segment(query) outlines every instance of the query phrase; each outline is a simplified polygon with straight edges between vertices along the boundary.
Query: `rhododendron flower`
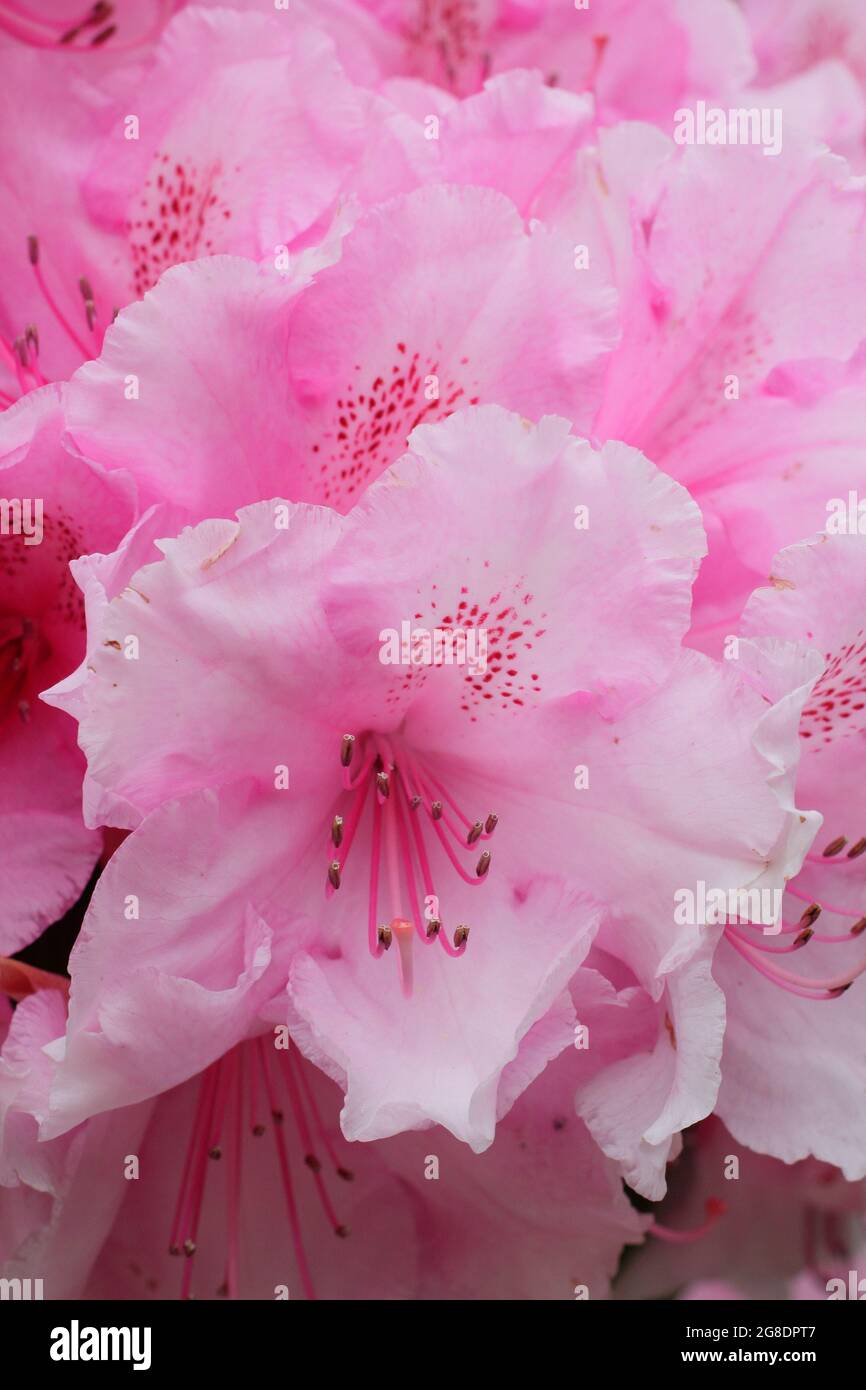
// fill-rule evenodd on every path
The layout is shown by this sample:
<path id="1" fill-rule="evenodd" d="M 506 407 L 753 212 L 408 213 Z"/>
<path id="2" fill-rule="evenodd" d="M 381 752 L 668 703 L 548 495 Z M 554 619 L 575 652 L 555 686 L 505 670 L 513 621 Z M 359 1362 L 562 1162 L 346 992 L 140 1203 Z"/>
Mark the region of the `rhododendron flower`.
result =
<path id="1" fill-rule="evenodd" d="M 571 243 L 538 227 L 527 232 L 509 199 L 488 189 L 433 187 L 401 197 L 364 216 L 337 247 L 338 262 L 310 278 L 307 258 L 299 258 L 286 276 L 247 261 L 217 257 L 169 272 L 143 303 L 122 314 L 107 336 L 103 355 L 74 375 L 66 404 L 66 422 L 77 447 L 107 468 L 130 467 L 148 499 L 171 499 L 197 520 L 276 494 L 347 510 L 366 486 L 403 453 L 411 428 L 477 402 L 498 404 L 534 417 L 558 410 L 586 430 L 599 403 L 605 356 L 616 338 L 613 292 L 603 285 L 585 287 L 574 271 Z M 124 382 L 131 373 L 139 384 L 136 402 L 125 399 Z M 215 395 L 230 403 L 216 414 L 211 406 Z"/>
<path id="2" fill-rule="evenodd" d="M 339 1136 L 335 1087 L 269 1032 L 243 1041 L 204 1073 L 156 1099 L 88 1120 L 70 1135 L 39 1144 L 36 1127 L 48 1112 L 52 1062 L 65 1027 L 64 991 L 50 987 L 50 977 L 9 964 L 0 965 L 2 984 L 22 999 L 0 1047 L 0 1135 L 7 1164 L 0 1172 L 0 1266 L 5 1277 L 25 1277 L 38 1266 L 47 1297 L 166 1298 L 181 1296 L 380 1298 L 573 1298 L 577 1281 L 594 1297 L 604 1296 L 623 1243 L 639 1241 L 648 1220 L 637 1215 L 619 1188 L 613 1164 L 603 1158 L 570 1112 L 571 1061 L 565 1056 L 528 1090 L 501 1128 L 495 1151 L 470 1163 L 451 1136 L 433 1132 L 351 1150 Z M 441 1171 L 436 1182 L 425 1181 L 432 1146 Z M 138 1165 L 136 1181 L 128 1181 L 131 1155 Z"/>
<path id="3" fill-rule="evenodd" d="M 552 416 L 536 426 L 496 407 L 478 407 L 413 432 L 411 450 L 346 516 L 304 504 L 258 503 L 231 521 L 209 521 L 160 546 L 166 558 L 134 575 L 123 593 L 99 610 L 85 672 L 47 697 L 75 711 L 88 761 L 89 818 L 135 829 L 104 872 L 74 957 L 69 1039 L 53 1090 L 54 1134 L 91 1112 L 174 1085 L 240 1039 L 257 1011 L 281 1021 L 288 972 L 290 1022 L 300 1047 L 347 1087 L 344 1133 L 369 1139 L 435 1120 L 480 1150 L 491 1142 L 496 1116 L 572 1037 L 574 1009 L 559 1007 L 552 1026 L 538 1027 L 584 959 L 608 909 L 610 946 L 652 994 L 701 947 L 701 931 L 672 923 L 674 888 L 711 870 L 714 883 L 780 883 L 799 866 L 810 829 L 776 787 L 796 740 L 792 716 L 767 724 L 765 703 L 728 669 L 680 648 L 702 534 L 694 504 L 635 451 L 613 445 L 598 453 Z M 406 620 L 425 629 L 480 628 L 488 634 L 486 668 L 382 664 L 383 635 Z M 720 1035 L 717 1020 L 696 1038 L 701 1114 L 710 1107 Z M 668 769 L 667 795 L 657 799 L 648 766 Z M 129 932 L 121 905 L 133 893 L 141 918 Z M 143 1039 L 139 1021 L 156 1010 L 166 1018 Z M 574 772 L 583 761 L 597 771 L 588 788 Z M 611 843 L 610 828 L 625 816 L 631 832 Z M 121 655 L 127 635 L 135 635 L 139 659 Z M 585 531 L 574 526 L 581 506 L 593 520 Z M 749 809 L 731 822 L 730 799 Z"/>
<path id="4" fill-rule="evenodd" d="M 36 391 L 0 418 L 0 808 L 0 870 L 4 886 L 0 944 L 5 952 L 18 951 L 65 911 L 81 894 L 99 855 L 100 837 L 83 826 L 80 803 L 83 762 L 67 721 L 38 700 L 39 692 L 84 655 L 85 625 L 83 600 L 68 568 L 69 560 L 84 551 L 114 551 L 134 515 L 130 479 L 118 470 L 111 474 L 66 450 L 61 443 L 62 419 L 56 387 Z"/>
<path id="5" fill-rule="evenodd" d="M 595 91 L 602 115 L 609 119 L 634 118 L 664 121 L 691 95 L 734 89 L 751 76 L 753 62 L 747 29 L 736 7 L 727 0 L 702 0 L 700 7 L 678 0 L 597 0 L 583 6 L 554 0 L 379 0 L 358 0 L 359 5 L 374 15 L 394 43 L 380 55 L 383 63 L 399 63 L 399 71 L 465 94 L 476 91 L 489 75 L 513 68 L 538 68 L 552 86 Z M 646 61 L 649 48 L 654 53 L 651 70 Z"/>
<path id="6" fill-rule="evenodd" d="M 850 1180 L 866 1176 L 866 1138 L 862 1100 L 862 998 L 856 982 L 866 968 L 863 934 L 866 916 L 863 774 L 864 688 L 864 604 L 866 600 L 866 538 L 853 534 L 822 534 L 817 540 L 786 549 L 774 560 L 770 586 L 756 591 L 743 616 L 743 633 L 771 649 L 792 649 L 792 673 L 803 666 L 803 648 L 818 665 L 798 729 L 803 750 L 797 775 L 797 801 L 822 813 L 823 827 L 799 874 L 789 882 L 784 904 L 783 932 L 772 941 L 772 954 L 748 932 L 727 929 L 728 943 L 719 949 L 715 973 L 729 1000 L 723 1081 L 718 1112 L 739 1141 L 791 1163 L 811 1153 L 838 1166 Z"/>
<path id="7" fill-rule="evenodd" d="M 750 591 L 766 577 L 774 552 L 825 525 L 827 498 L 864 483 L 862 305 L 866 287 L 866 258 L 862 233 L 866 194 L 841 161 L 788 140 L 775 160 L 750 146 L 676 148 L 656 131 L 632 125 L 601 133 L 598 154 L 586 153 L 580 182 L 551 189 L 538 210 L 590 249 L 592 265 L 602 261 L 621 293 L 622 340 L 610 357 L 602 404 L 592 429 L 599 438 L 625 439 L 685 485 L 699 502 L 708 532 L 709 555 L 697 583 L 694 641 L 719 649 L 720 638 L 736 630 L 736 619 Z"/>

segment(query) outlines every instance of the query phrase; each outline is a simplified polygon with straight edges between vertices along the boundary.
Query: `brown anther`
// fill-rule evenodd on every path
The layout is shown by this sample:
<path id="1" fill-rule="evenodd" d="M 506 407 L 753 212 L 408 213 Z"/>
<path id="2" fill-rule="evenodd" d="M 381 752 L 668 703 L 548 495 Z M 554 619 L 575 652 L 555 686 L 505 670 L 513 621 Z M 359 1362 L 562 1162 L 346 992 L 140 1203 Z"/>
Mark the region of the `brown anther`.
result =
<path id="1" fill-rule="evenodd" d="M 850 934 L 853 936 L 860 936 L 866 928 L 866 916 L 859 919 L 850 929 Z"/>
<path id="2" fill-rule="evenodd" d="M 196 1250 L 196 1244 L 191 1238 L 187 1238 L 183 1243 L 183 1248 L 184 1254 L 188 1257 L 193 1256 Z"/>
<path id="3" fill-rule="evenodd" d="M 93 5 L 88 18 L 88 23 L 98 23 L 107 18 L 114 12 L 114 5 L 103 0 L 97 0 L 97 2 Z"/>
<path id="4" fill-rule="evenodd" d="M 392 942 L 392 934 L 390 926 L 379 926 L 377 933 L 378 942 L 384 950 L 388 950 Z"/>
<path id="5" fill-rule="evenodd" d="M 823 857 L 832 857 L 840 853 L 847 843 L 846 837 L 840 835 L 831 841 L 823 850 Z"/>
<path id="6" fill-rule="evenodd" d="M 410 804 L 410 809 L 415 812 L 422 805 L 422 798 L 417 794 L 412 797 Z"/>
<path id="7" fill-rule="evenodd" d="M 488 815 L 485 824 L 485 830 L 488 835 L 492 834 L 498 823 L 498 814 L 492 813 Z"/>
<path id="8" fill-rule="evenodd" d="M 339 1225 L 334 1228 L 335 1233 L 339 1238 L 343 1239 L 347 1238 L 350 1232 L 348 1227 L 344 1225 Z"/>
<path id="9" fill-rule="evenodd" d="M 90 47 L 95 47 L 100 46 L 109 40 L 117 31 L 117 25 L 110 25 L 93 37 L 90 42 Z"/>
<path id="10" fill-rule="evenodd" d="M 336 1170 L 338 1176 L 344 1181 L 349 1182 L 354 1181 L 354 1172 L 340 1165 Z"/>
<path id="11" fill-rule="evenodd" d="M 339 815 L 335 815 L 331 828 L 331 835 L 332 841 L 335 847 L 339 848 L 343 839 L 343 830 L 344 822 L 343 817 Z"/>
<path id="12" fill-rule="evenodd" d="M 355 740 L 355 736 L 351 734 L 343 734 L 341 742 L 340 760 L 343 767 L 348 767 L 351 763 L 354 751 Z"/>
<path id="13" fill-rule="evenodd" d="M 64 32 L 58 40 L 59 44 L 64 45 L 74 41 L 80 33 L 83 26 L 79 25 Z"/>
<path id="14" fill-rule="evenodd" d="M 85 302 L 89 300 L 94 300 L 95 296 L 91 285 L 86 276 L 79 277 L 79 290 Z"/>
<path id="15" fill-rule="evenodd" d="M 13 347 L 23 367 L 27 368 L 29 360 L 26 341 L 24 337 L 17 337 L 13 343 Z"/>
<path id="16" fill-rule="evenodd" d="M 37 235 L 28 235 L 27 239 L 28 255 L 30 263 L 34 266 L 38 264 L 39 260 L 39 241 Z"/>
<path id="17" fill-rule="evenodd" d="M 388 773 L 382 771 L 376 772 L 376 782 L 377 790 L 381 796 L 385 799 L 389 798 L 390 794 L 390 779 Z"/>
<path id="18" fill-rule="evenodd" d="M 441 921 L 437 918 L 432 918 L 427 920 L 426 925 L 426 934 L 428 938 L 438 936 L 442 925 Z"/>
<path id="19" fill-rule="evenodd" d="M 304 1162 L 305 1164 L 312 1172 L 317 1173 L 321 1171 L 321 1164 L 315 1154 L 310 1153 L 305 1155 Z"/>
<path id="20" fill-rule="evenodd" d="M 222 1151 L 218 1144 L 216 1145 L 209 1150 L 209 1157 L 214 1160 L 219 1160 L 222 1156 Z"/>
<path id="21" fill-rule="evenodd" d="M 441 819 L 443 814 L 443 807 L 442 802 L 437 800 L 431 803 L 431 815 L 433 820 L 437 821 Z"/>
<path id="22" fill-rule="evenodd" d="M 814 933 L 811 927 L 807 927 L 798 933 L 794 940 L 793 945 L 796 949 L 806 945 L 812 937 Z"/>
<path id="23" fill-rule="evenodd" d="M 483 832 L 483 825 L 481 821 L 476 821 L 467 833 L 467 845 L 470 846 L 478 840 Z"/>
<path id="24" fill-rule="evenodd" d="M 802 928 L 813 926 L 815 922 L 820 915 L 822 910 L 820 905 L 816 903 L 812 903 L 803 913 L 798 925 Z"/>
<path id="25" fill-rule="evenodd" d="M 455 948 L 463 946 L 468 940 L 470 930 L 468 926 L 460 925 L 455 929 L 453 941 Z"/>
<path id="26" fill-rule="evenodd" d="M 264 1125 L 260 1123 L 257 1123 L 252 1126 L 252 1134 L 256 1137 L 260 1137 L 264 1135 L 266 1131 Z"/>
<path id="27" fill-rule="evenodd" d="M 476 867 L 476 874 L 478 878 L 483 878 L 487 873 L 490 867 L 491 857 L 490 851 L 486 850 L 482 852 Z"/>
<path id="28" fill-rule="evenodd" d="M 335 890 L 339 889 L 341 885 L 341 871 L 339 861 L 335 860 L 329 864 L 328 871 L 328 881 Z"/>
<path id="29" fill-rule="evenodd" d="M 34 353 L 38 355 L 39 347 L 39 341 L 38 328 L 33 324 L 29 324 L 25 330 L 25 339 L 28 345 L 32 348 Z"/>
<path id="30" fill-rule="evenodd" d="M 856 858 L 866 852 L 866 837 L 863 837 L 856 842 L 848 852 L 847 857 L 850 859 Z"/>
<path id="31" fill-rule="evenodd" d="M 278 1109 L 272 1109 L 270 1113 L 272 1118 L 276 1124 L 282 1124 L 284 1119 L 284 1114 L 282 1110 Z"/>

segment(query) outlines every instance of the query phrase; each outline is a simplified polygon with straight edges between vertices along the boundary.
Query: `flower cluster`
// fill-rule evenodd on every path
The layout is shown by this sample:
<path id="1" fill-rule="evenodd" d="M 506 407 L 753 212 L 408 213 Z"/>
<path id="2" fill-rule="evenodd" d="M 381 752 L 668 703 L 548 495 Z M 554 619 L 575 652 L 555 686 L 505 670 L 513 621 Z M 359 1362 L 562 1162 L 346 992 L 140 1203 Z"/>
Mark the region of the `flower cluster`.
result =
<path id="1" fill-rule="evenodd" d="M 0 3 L 0 1020 L 0 1268 L 6 1280 L 42 1278 L 48 1298 L 592 1299 L 610 1297 L 830 1297 L 864 1250 L 866 1143 L 866 453 L 866 14 L 855 0 L 232 0 Z"/>

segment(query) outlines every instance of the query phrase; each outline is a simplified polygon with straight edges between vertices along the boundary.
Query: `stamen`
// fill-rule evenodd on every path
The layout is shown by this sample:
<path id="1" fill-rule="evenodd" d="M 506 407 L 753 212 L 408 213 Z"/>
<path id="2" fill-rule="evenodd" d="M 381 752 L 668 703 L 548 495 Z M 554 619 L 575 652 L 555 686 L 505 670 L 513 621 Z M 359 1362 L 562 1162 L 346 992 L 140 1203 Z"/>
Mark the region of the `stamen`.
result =
<path id="1" fill-rule="evenodd" d="M 294 1251 L 306 1295 L 311 1301 L 316 1299 L 313 1283 L 304 1248 L 284 1138 L 281 1128 L 276 1124 L 273 1129 Z M 259 1060 L 267 1096 L 273 1113 L 279 1113 L 276 1104 L 276 1098 L 267 1063 L 266 1051 L 262 1039 L 258 1038 L 256 1042 Z"/>
<path id="2" fill-rule="evenodd" d="M 170 1252 L 175 1255 L 185 1254 L 180 1297 L 191 1298 L 194 1264 L 210 1162 L 222 1148 L 222 1137 L 225 1133 L 227 1179 L 225 1193 L 226 1264 L 224 1281 L 218 1292 L 236 1299 L 240 1294 L 241 1189 L 245 1101 L 244 1086 L 249 1082 L 251 1127 L 255 1135 L 265 1131 L 256 1118 L 259 1074 L 263 1080 L 266 1100 L 275 1122 L 273 1128 L 278 1165 L 287 1205 L 290 1233 L 301 1281 L 307 1298 L 316 1298 L 304 1246 L 280 1108 L 264 1042 L 261 1037 L 239 1044 L 206 1069 L 201 1078 L 171 1227 Z M 336 1235 L 348 1236 L 348 1228 L 340 1222 L 326 1188 L 320 1165 L 313 1148 L 310 1114 L 336 1173 L 345 1180 L 352 1180 L 352 1171 L 341 1166 L 326 1132 L 299 1055 L 290 1042 L 285 1059 L 285 1080 L 292 1114 L 308 1168 L 312 1172 L 320 1206 Z"/>
<path id="3" fill-rule="evenodd" d="M 846 975 L 825 979 L 800 976 L 762 960 L 753 943 L 747 944 L 726 928 L 725 934 L 731 945 L 751 964 L 769 980 L 799 997 L 826 1000 L 839 997 L 866 968 L 866 959 Z"/>
<path id="4" fill-rule="evenodd" d="M 348 1235 L 348 1228 L 340 1223 L 331 1202 L 321 1174 L 321 1165 L 313 1150 L 312 1136 L 295 1075 L 292 1059 L 292 1047 L 290 1043 L 285 1055 L 284 1076 L 291 1106 L 305 1152 L 304 1161 L 312 1173 L 320 1203 L 325 1214 L 335 1233 L 342 1238 Z"/>
<path id="5" fill-rule="evenodd" d="M 337 1174 L 343 1181 L 354 1181 L 354 1173 L 340 1163 L 322 1120 L 320 1112 L 304 1068 L 299 1062 L 297 1071 L 306 1102 L 313 1116 L 314 1124 L 325 1151 Z"/>
<path id="6" fill-rule="evenodd" d="M 726 1213 L 726 1203 L 720 1199 L 712 1197 L 705 1202 L 705 1213 L 706 1219 L 702 1225 L 691 1230 L 683 1231 L 676 1231 L 657 1222 L 653 1222 L 648 1229 L 649 1233 L 668 1243 L 679 1244 L 689 1244 L 701 1239 L 715 1227 L 718 1221 Z"/>
<path id="7" fill-rule="evenodd" d="M 246 1053 L 244 1048 L 238 1048 L 233 1055 L 233 1074 L 235 1083 L 232 1091 L 232 1108 L 230 1118 L 230 1131 L 232 1138 L 228 1153 L 227 1210 L 227 1250 L 225 1283 L 228 1296 L 232 1299 L 237 1299 L 239 1294 L 240 1232 L 240 1206 L 242 1151 L 243 1080 Z"/>
<path id="8" fill-rule="evenodd" d="M 378 800 L 374 798 L 368 917 L 368 944 L 371 954 L 378 958 L 391 946 L 391 934 L 389 928 L 379 926 L 377 919 L 378 887 L 381 852 L 382 808 Z"/>
<path id="9" fill-rule="evenodd" d="M 86 360 L 90 360 L 93 355 L 93 348 L 84 342 L 69 322 L 59 307 L 46 282 L 41 268 L 39 250 L 39 240 L 34 234 L 27 237 L 29 259 L 39 289 L 50 311 Z"/>

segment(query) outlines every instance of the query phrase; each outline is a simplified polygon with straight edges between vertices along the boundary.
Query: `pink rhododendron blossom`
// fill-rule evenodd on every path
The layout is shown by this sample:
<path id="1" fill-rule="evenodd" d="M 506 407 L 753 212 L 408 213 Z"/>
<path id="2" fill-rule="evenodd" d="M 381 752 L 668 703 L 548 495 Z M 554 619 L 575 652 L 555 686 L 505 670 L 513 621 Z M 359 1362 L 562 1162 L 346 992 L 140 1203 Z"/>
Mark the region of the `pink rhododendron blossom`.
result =
<path id="1" fill-rule="evenodd" d="M 866 288 L 866 259 L 863 248 L 864 189 L 840 160 L 788 141 L 776 159 L 748 146 L 676 148 L 650 128 L 622 126 L 601 134 L 598 153 L 586 152 L 580 182 L 549 191 L 540 211 L 603 259 L 621 294 L 621 343 L 611 355 L 594 434 L 632 442 L 691 491 L 703 510 L 710 550 L 696 589 L 695 641 L 718 650 L 721 637 L 731 632 L 748 593 L 766 577 L 775 550 L 825 525 L 827 497 L 863 483 L 862 304 Z"/>
<path id="2" fill-rule="evenodd" d="M 863 607 L 866 596 L 866 539 L 857 534 L 822 534 L 817 540 L 787 549 L 774 560 L 770 586 L 757 591 L 744 611 L 743 632 L 765 646 L 809 652 L 817 662 L 816 677 L 800 720 L 801 755 L 796 790 L 798 803 L 817 809 L 824 819 L 818 840 L 785 895 L 783 933 L 771 943 L 788 954 L 766 954 L 767 944 L 738 929 L 717 956 L 716 976 L 729 998 L 725 1069 L 718 1113 L 741 1142 L 791 1163 L 811 1153 L 836 1165 L 852 1180 L 866 1175 L 862 1064 L 857 1039 L 862 1028 L 862 1009 L 854 983 L 866 967 L 866 952 L 861 937 L 866 921 L 862 856 L 866 843 L 861 833 L 863 813 Z M 790 1065 L 795 1039 L 808 1039 L 794 1072 Z"/>
<path id="3" fill-rule="evenodd" d="M 111 474 L 66 450 L 60 442 L 62 422 L 57 389 L 45 386 L 0 417 L 0 743 L 0 872 L 4 884 L 0 945 L 7 952 L 19 950 L 74 903 L 85 886 L 99 854 L 100 837 L 84 827 L 80 809 L 82 759 L 68 722 L 37 699 L 40 691 L 85 654 L 85 617 L 82 597 L 68 568 L 69 560 L 83 551 L 114 550 L 133 516 L 130 479 L 117 470 Z"/>
<path id="4" fill-rule="evenodd" d="M 866 20 L 847 0 L 198 0 L 0 0 L 0 1298 L 127 1300 L 171 1298 L 391 1300 L 665 1300 L 691 1336 L 708 1335 L 710 1301 L 861 1299 L 866 1141 L 861 1005 L 866 974 L 863 785 L 866 438 Z M 58 1309 L 51 1359 L 81 1359 Z"/>
<path id="5" fill-rule="evenodd" d="M 49 1108 L 50 1077 L 65 1024 L 64 993 L 17 976 L 9 965 L 3 983 L 22 997 L 0 1049 L 0 1133 L 10 1166 L 0 1172 L 0 1263 L 6 1278 L 40 1267 L 49 1297 L 140 1298 L 222 1294 L 269 1298 L 285 1286 L 291 1298 L 478 1298 L 572 1298 L 577 1280 L 595 1297 L 604 1296 L 623 1243 L 639 1241 L 648 1220 L 637 1215 L 619 1188 L 613 1164 L 604 1160 L 570 1110 L 573 1063 L 565 1056 L 525 1093 L 503 1125 L 496 1151 L 471 1165 L 451 1137 L 433 1133 L 349 1149 L 337 1131 L 337 1090 L 289 1044 L 287 1049 L 266 1032 L 241 1043 L 202 1075 L 153 1100 L 87 1121 L 71 1134 L 39 1145 L 35 1129 Z M 442 1164 L 442 1180 L 430 1184 L 423 1176 L 431 1142 Z M 122 1171 L 131 1145 L 141 1162 L 141 1177 L 129 1184 Z M 29 1224 L 7 1225 L 6 1217 L 26 1212 Z"/>
<path id="6" fill-rule="evenodd" d="M 766 708 L 733 671 L 680 648 L 702 534 L 692 501 L 634 451 L 613 445 L 598 453 L 553 416 L 536 426 L 496 407 L 476 407 L 414 432 L 409 453 L 345 517 L 304 504 L 264 503 L 159 543 L 166 558 L 134 575 L 124 592 L 101 610 L 84 677 L 47 697 L 75 711 L 89 764 L 86 798 L 91 820 L 137 828 L 110 861 L 73 959 L 74 987 L 66 1055 L 53 1089 L 56 1133 L 90 1112 L 176 1083 L 242 1036 L 256 1010 L 282 1020 L 287 973 L 289 1020 L 301 1048 L 347 1088 L 344 1133 L 369 1139 L 435 1120 L 480 1150 L 492 1141 L 496 1116 L 571 1038 L 575 1013 L 568 1007 L 553 1032 L 533 1027 L 555 1004 L 598 934 L 655 997 L 700 947 L 701 932 L 671 922 L 673 894 L 684 874 L 734 885 L 779 883 L 799 866 L 811 833 L 773 781 L 797 750 L 793 707 L 769 724 Z M 654 1090 L 662 1163 L 674 1131 L 712 1106 L 721 1034 L 708 982 L 670 989 L 681 1023 L 684 1070 Z M 416 628 L 482 629 L 488 644 L 484 671 L 456 664 L 389 664 L 382 638 L 407 618 Z M 669 766 L 678 748 L 679 784 L 659 803 L 646 768 Z M 122 1038 L 171 998 L 165 1025 L 130 1050 Z M 117 905 L 131 891 L 142 900 L 142 921 L 131 939 Z M 733 826 L 722 808 L 747 783 L 749 815 Z M 705 1030 L 687 1023 L 696 987 L 708 1004 Z M 119 630 L 136 632 L 142 659 L 123 662 Z M 625 814 L 631 834 L 612 847 L 608 827 Z M 581 758 L 600 771 L 588 788 L 574 775 Z M 690 713 L 715 731 L 682 737 Z M 574 507 L 587 506 L 594 523 L 578 533 Z M 479 1013 L 480 990 L 497 1000 L 489 1016 Z M 496 486 L 489 484 L 485 459 L 496 458 Z M 707 781 L 694 786 L 690 755 Z M 591 598 L 603 575 L 604 603 Z M 583 594 L 579 625 L 570 615 Z"/>
<path id="7" fill-rule="evenodd" d="M 608 119 L 636 118 L 665 121 L 687 97 L 737 86 L 751 75 L 753 62 L 747 29 L 736 6 L 724 0 L 704 0 L 700 7 L 677 0 L 594 0 L 586 6 L 552 0 L 372 0 L 358 0 L 398 42 L 385 60 L 397 58 L 401 71 L 466 95 L 478 89 L 488 76 L 510 68 L 539 69 L 550 85 L 595 93 L 601 113 Z M 651 71 L 646 66 L 647 49 L 654 53 Z"/>
<path id="8" fill-rule="evenodd" d="M 109 333 L 102 356 L 75 375 L 69 389 L 65 421 L 78 448 L 107 468 L 130 467 L 149 499 L 171 498 L 197 520 L 276 494 L 347 510 L 366 486 L 403 453 L 411 429 L 476 403 L 496 403 L 536 418 L 548 411 L 560 411 L 586 430 L 599 403 L 606 354 L 617 339 L 613 292 L 604 285 L 584 286 L 574 272 L 571 243 L 539 226 L 528 233 L 508 198 L 489 189 L 434 187 L 413 192 L 365 215 L 336 249 L 337 262 L 310 278 L 310 258 L 298 258 L 287 276 L 240 259 L 212 258 L 169 272 L 147 300 L 122 314 Z M 134 412 L 124 398 L 123 381 L 131 371 L 140 385 Z M 228 402 L 218 413 L 211 406 L 216 393 Z"/>

